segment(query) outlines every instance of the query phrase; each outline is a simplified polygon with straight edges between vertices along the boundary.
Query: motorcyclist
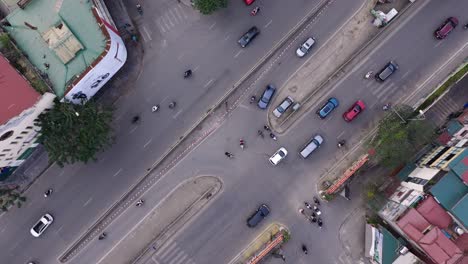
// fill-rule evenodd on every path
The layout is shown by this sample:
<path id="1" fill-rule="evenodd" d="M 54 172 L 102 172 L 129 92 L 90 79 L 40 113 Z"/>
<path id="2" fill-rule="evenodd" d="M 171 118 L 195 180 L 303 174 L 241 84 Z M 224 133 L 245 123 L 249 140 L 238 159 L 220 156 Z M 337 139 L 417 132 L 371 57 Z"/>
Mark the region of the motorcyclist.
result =
<path id="1" fill-rule="evenodd" d="M 317 222 L 318 225 L 321 229 L 323 224 L 323 223 L 321 219 L 319 218 L 318 217 Z"/>
<path id="2" fill-rule="evenodd" d="M 192 70 L 190 69 L 184 72 L 184 77 L 186 78 L 192 75 Z"/>
<path id="3" fill-rule="evenodd" d="M 255 102 L 256 98 L 255 94 L 254 96 L 253 94 L 250 99 L 250 103 L 251 103 Z"/>
<path id="4" fill-rule="evenodd" d="M 368 71 L 370 72 L 367 72 L 364 78 L 367 79 L 371 78 L 370 77 L 373 73 L 373 71 Z"/>
<path id="5" fill-rule="evenodd" d="M 242 149 L 244 148 L 245 144 L 244 140 L 242 139 L 240 139 L 240 145 Z"/>
<path id="6" fill-rule="evenodd" d="M 98 238 L 98 240 L 102 240 L 106 238 L 107 235 L 104 231 Z"/>
<path id="7" fill-rule="evenodd" d="M 44 194 L 44 197 L 48 197 L 50 195 L 52 195 L 50 194 L 54 191 L 53 190 L 51 187 L 50 189 L 46 190 Z"/>
<path id="8" fill-rule="evenodd" d="M 137 115 L 133 117 L 132 122 L 133 123 L 137 123 L 140 119 L 141 118 Z"/>
<path id="9" fill-rule="evenodd" d="M 304 202 L 305 206 L 309 209 L 312 209 L 312 207 L 308 202 Z"/>
<path id="10" fill-rule="evenodd" d="M 258 6 L 254 8 L 251 13 L 252 15 L 256 15 L 260 9 Z"/>
<path id="11" fill-rule="evenodd" d="M 276 141 L 277 139 L 277 137 L 272 133 L 270 133 L 270 137 L 274 140 Z"/>
<path id="12" fill-rule="evenodd" d="M 174 101 L 169 104 L 169 108 L 171 109 L 175 108 L 176 104 L 176 102 Z"/>
<path id="13" fill-rule="evenodd" d="M 264 129 L 267 131 L 270 131 L 271 130 L 269 126 L 268 125 L 264 125 Z"/>
<path id="14" fill-rule="evenodd" d="M 308 252 L 307 248 L 305 244 L 302 244 L 302 249 L 305 254 L 308 254 Z"/>
<path id="15" fill-rule="evenodd" d="M 141 199 L 137 201 L 136 206 L 138 207 L 142 205 L 143 205 L 144 202 L 145 201 Z"/>
<path id="16" fill-rule="evenodd" d="M 233 154 L 229 152 L 225 152 L 225 155 L 229 158 L 231 158 L 235 156 Z"/>
<path id="17" fill-rule="evenodd" d="M 314 196 L 313 199 L 313 200 L 316 205 L 320 205 L 320 203 L 319 199 Z"/>
<path id="18" fill-rule="evenodd" d="M 257 132 L 260 137 L 261 135 L 262 139 L 264 136 L 263 132 L 261 130 L 257 130 L 259 131 Z"/>
<path id="19" fill-rule="evenodd" d="M 338 142 L 338 146 L 337 144 L 338 148 L 339 148 L 343 147 L 345 144 L 346 143 L 345 140 L 341 140 Z"/>
<path id="20" fill-rule="evenodd" d="M 160 106 L 157 104 L 158 105 L 154 105 L 152 108 L 152 112 L 154 112 L 158 111 Z"/>

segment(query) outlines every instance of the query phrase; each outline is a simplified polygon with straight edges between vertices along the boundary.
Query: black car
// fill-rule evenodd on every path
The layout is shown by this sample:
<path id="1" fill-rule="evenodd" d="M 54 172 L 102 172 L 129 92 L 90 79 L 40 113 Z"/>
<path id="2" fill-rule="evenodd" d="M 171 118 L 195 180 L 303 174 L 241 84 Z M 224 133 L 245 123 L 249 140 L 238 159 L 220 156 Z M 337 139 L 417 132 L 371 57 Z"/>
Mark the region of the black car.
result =
<path id="1" fill-rule="evenodd" d="M 384 81 L 389 77 L 397 70 L 398 70 L 398 65 L 393 61 L 391 61 L 387 63 L 387 64 L 380 72 L 376 74 L 376 80 L 383 82 Z"/>
<path id="2" fill-rule="evenodd" d="M 270 212 L 270 211 L 267 205 L 263 204 L 257 209 L 257 210 L 254 214 L 247 219 L 247 226 L 252 228 L 259 224 Z"/>
<path id="3" fill-rule="evenodd" d="M 257 27 L 254 26 L 248 30 L 238 41 L 238 42 L 242 48 L 245 48 L 260 32 Z"/>
<path id="4" fill-rule="evenodd" d="M 270 102 L 274 94 L 276 89 L 275 87 L 271 85 L 267 85 L 266 89 L 265 90 L 259 100 L 257 106 L 261 109 L 266 109 Z"/>

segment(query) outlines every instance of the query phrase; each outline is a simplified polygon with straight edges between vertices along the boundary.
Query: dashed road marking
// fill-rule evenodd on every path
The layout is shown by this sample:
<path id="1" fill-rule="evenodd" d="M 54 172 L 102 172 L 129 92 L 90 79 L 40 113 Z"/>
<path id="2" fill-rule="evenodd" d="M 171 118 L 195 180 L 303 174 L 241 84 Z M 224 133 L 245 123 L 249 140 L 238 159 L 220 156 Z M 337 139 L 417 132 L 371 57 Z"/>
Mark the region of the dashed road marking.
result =
<path id="1" fill-rule="evenodd" d="M 215 22 L 208 28 L 211 30 L 214 28 L 217 23 Z"/>
<path id="2" fill-rule="evenodd" d="M 121 168 L 112 176 L 114 177 L 121 173 L 122 172 L 122 168 Z"/>
<path id="3" fill-rule="evenodd" d="M 265 28 L 267 28 L 270 24 L 271 26 L 272 21 L 271 19 L 264 27 Z"/>
<path id="4" fill-rule="evenodd" d="M 244 51 L 241 50 L 237 52 L 234 56 L 234 58 L 236 58 Z"/>
<path id="5" fill-rule="evenodd" d="M 85 207 L 94 199 L 92 197 L 88 199 L 83 205 L 83 207 Z"/>
<path id="6" fill-rule="evenodd" d="M 142 147 L 145 148 L 152 142 L 152 139 L 151 139 L 146 142 L 148 143 L 144 143 L 146 144 Z"/>
<path id="7" fill-rule="evenodd" d="M 207 88 L 213 81 L 213 79 L 210 79 L 204 86 L 204 88 Z"/>

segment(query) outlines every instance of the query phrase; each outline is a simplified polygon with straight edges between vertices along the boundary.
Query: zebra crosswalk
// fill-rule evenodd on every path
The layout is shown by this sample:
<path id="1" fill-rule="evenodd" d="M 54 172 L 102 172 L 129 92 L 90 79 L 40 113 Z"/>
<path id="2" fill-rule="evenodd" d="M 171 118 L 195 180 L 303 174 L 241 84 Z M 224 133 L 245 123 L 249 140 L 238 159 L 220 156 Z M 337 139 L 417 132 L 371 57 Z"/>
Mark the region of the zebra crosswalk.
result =
<path id="1" fill-rule="evenodd" d="M 192 260 L 188 254 L 184 252 L 181 248 L 180 249 L 175 241 L 170 241 L 165 244 L 154 253 L 150 261 L 146 264 L 152 264 L 150 263 L 157 264 L 196 264 L 196 262 Z"/>
<path id="2" fill-rule="evenodd" d="M 184 6 L 180 4 L 175 5 L 170 7 L 163 11 L 154 21 L 156 26 L 163 35 L 170 32 L 174 28 L 182 26 L 189 26 L 193 21 L 197 20 L 199 16 L 197 12 L 196 12 L 191 8 Z"/>

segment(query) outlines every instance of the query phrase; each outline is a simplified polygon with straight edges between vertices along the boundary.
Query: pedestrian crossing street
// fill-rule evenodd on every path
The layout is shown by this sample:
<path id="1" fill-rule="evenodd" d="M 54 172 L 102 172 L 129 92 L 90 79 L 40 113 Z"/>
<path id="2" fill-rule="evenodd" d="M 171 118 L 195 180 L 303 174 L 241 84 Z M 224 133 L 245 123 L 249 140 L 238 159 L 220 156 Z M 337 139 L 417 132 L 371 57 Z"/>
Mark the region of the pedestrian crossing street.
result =
<path id="1" fill-rule="evenodd" d="M 151 261 L 148 261 L 147 264 L 153 263 L 156 264 L 196 264 L 196 262 L 191 259 L 188 254 L 184 252 L 181 248 L 180 249 L 175 241 L 169 241 L 156 251 L 156 253 L 152 256 Z"/>

